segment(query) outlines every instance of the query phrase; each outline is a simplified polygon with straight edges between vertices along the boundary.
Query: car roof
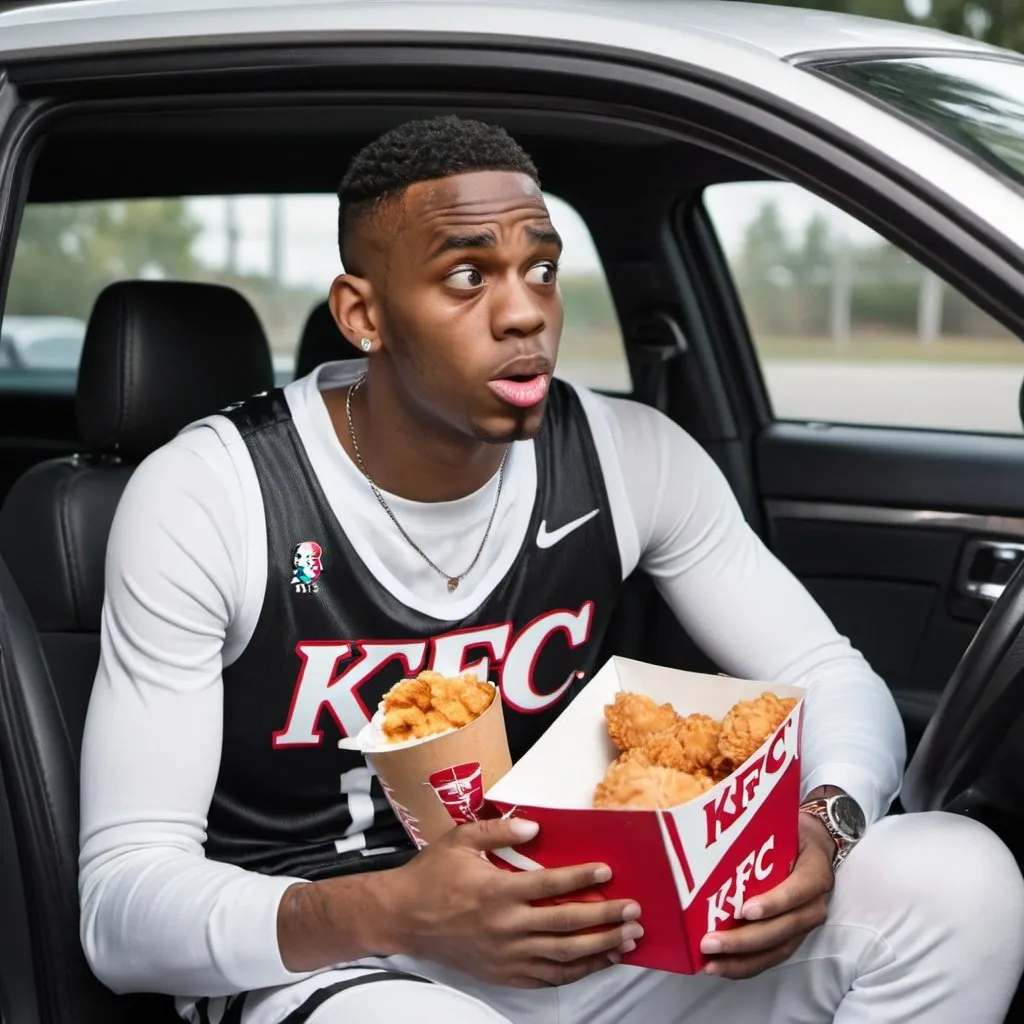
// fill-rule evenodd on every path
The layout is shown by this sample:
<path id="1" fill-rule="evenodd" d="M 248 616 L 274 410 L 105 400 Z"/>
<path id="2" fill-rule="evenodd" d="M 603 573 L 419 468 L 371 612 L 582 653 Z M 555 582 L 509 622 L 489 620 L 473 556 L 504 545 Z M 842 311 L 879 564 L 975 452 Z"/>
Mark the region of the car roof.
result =
<path id="1" fill-rule="evenodd" d="M 725 0 L 469 0 L 151 0 L 74 0 L 16 8 L 0 14 L 0 56 L 6 59 L 116 51 L 158 45 L 203 46 L 230 43 L 325 41 L 324 32 L 339 38 L 370 35 L 463 37 L 485 33 L 491 37 L 521 40 L 540 27 L 545 39 L 604 41 L 611 48 L 630 44 L 622 28 L 669 31 L 692 43 L 696 38 L 783 59 L 810 52 L 901 50 L 1004 52 L 980 42 L 915 25 L 840 13 Z"/>
<path id="2" fill-rule="evenodd" d="M 719 88 L 734 84 L 749 95 L 808 119 L 883 155 L 888 166 L 905 168 L 1020 247 L 1024 247 L 1024 218 L 1007 212 L 1022 210 L 1022 194 L 993 170 L 898 114 L 822 76 L 805 73 L 796 55 L 904 55 L 965 53 L 1023 63 L 1019 54 L 918 26 L 846 15 L 723 0 L 289 0 L 77 0 L 16 9 L 0 15 L 0 69 L 9 64 L 13 81 L 18 83 L 18 61 L 127 55 L 144 68 L 147 54 L 224 49 L 247 51 L 245 67 L 258 72 L 259 49 L 273 47 L 288 60 L 302 62 L 301 47 L 359 46 L 434 47 L 539 52 L 555 63 L 568 55 L 715 80 Z M 89 74 L 79 66 L 70 74 Z M 428 77 L 430 65 L 418 64 Z"/>

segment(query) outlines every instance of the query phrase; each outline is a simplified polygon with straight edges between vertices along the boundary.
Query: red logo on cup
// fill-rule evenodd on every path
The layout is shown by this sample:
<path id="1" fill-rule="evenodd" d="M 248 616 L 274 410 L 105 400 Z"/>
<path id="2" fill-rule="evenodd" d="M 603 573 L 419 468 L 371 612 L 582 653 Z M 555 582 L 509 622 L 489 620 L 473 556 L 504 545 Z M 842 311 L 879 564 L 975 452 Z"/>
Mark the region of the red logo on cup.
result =
<path id="1" fill-rule="evenodd" d="M 477 812 L 482 808 L 484 801 L 481 765 L 477 762 L 468 762 L 439 770 L 429 776 L 429 782 L 450 816 L 458 825 L 477 820 Z"/>

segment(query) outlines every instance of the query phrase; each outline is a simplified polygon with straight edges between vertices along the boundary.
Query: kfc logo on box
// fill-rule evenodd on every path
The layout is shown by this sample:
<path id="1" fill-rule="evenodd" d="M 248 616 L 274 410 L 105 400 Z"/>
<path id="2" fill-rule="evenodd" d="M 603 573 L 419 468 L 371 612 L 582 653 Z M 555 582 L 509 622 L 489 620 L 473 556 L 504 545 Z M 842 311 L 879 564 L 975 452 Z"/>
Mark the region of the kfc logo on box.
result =
<path id="1" fill-rule="evenodd" d="M 635 899 L 642 906 L 645 935 L 634 952 L 623 957 L 625 963 L 681 973 L 696 973 L 705 965 L 699 942 L 707 932 L 734 926 L 747 899 L 773 888 L 787 877 L 798 852 L 802 691 L 795 687 L 677 671 L 614 657 L 588 684 L 530 751 L 485 794 L 496 811 L 537 821 L 541 827 L 538 837 L 527 844 L 491 853 L 492 862 L 511 871 L 603 860 L 613 869 L 613 880 L 599 888 L 605 899 Z M 660 703 L 670 703 L 682 716 L 697 712 L 720 718 L 737 702 L 757 698 L 765 691 L 798 699 L 795 706 L 761 746 L 721 782 L 684 804 L 663 810 L 597 809 L 593 806 L 594 789 L 618 753 L 609 739 L 603 711 L 620 691 L 643 694 Z"/>

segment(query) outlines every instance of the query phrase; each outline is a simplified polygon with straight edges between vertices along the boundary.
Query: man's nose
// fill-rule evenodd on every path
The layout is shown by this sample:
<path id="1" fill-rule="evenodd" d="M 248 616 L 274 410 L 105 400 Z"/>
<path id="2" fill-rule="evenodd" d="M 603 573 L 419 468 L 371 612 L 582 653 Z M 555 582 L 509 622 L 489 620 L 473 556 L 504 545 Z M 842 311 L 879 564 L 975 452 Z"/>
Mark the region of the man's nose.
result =
<path id="1" fill-rule="evenodd" d="M 541 331 L 545 325 L 545 318 L 542 306 L 537 296 L 518 273 L 511 273 L 505 279 L 496 294 L 492 312 L 493 332 L 496 338 L 510 338 L 529 337 Z"/>

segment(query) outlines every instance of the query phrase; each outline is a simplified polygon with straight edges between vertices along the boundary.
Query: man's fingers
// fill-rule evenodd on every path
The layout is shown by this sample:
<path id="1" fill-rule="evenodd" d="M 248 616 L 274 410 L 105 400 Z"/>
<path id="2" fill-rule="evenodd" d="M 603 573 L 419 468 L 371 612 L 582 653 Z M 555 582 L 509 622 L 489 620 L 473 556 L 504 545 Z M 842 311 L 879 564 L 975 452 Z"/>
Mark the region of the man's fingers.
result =
<path id="1" fill-rule="evenodd" d="M 834 886 L 834 875 L 829 862 L 819 849 L 808 847 L 801 853 L 791 874 L 773 889 L 749 900 L 743 906 L 742 917 L 748 921 L 756 921 L 779 916 L 829 893 Z"/>
<path id="2" fill-rule="evenodd" d="M 608 881 L 611 874 L 606 865 L 593 863 L 549 869 L 526 871 L 510 876 L 510 892 L 517 898 L 527 901 L 550 899 L 568 895 Z"/>
<path id="3" fill-rule="evenodd" d="M 625 944 L 630 942 L 634 943 L 643 936 L 643 927 L 634 923 L 582 933 L 539 935 L 530 937 L 524 945 L 524 949 L 532 959 L 543 959 L 565 964 L 616 951 Z"/>
<path id="4" fill-rule="evenodd" d="M 743 924 L 728 931 L 714 933 L 705 937 L 701 944 L 701 949 L 705 954 L 724 957 L 733 956 L 747 956 L 772 950 L 792 940 L 801 941 L 807 933 L 824 923 L 827 915 L 827 906 L 823 895 L 788 913 L 759 922 Z"/>
<path id="5" fill-rule="evenodd" d="M 784 961 L 798 948 L 802 940 L 801 938 L 794 938 L 771 950 L 747 956 L 727 956 L 715 959 L 706 966 L 705 972 L 717 976 L 737 980 L 751 978 Z"/>
<path id="6" fill-rule="evenodd" d="M 639 918 L 639 906 L 628 900 L 606 900 L 577 902 L 570 899 L 553 906 L 530 908 L 527 927 L 531 932 L 546 933 L 570 933 L 603 926 L 613 926 Z"/>
<path id="7" fill-rule="evenodd" d="M 496 818 L 473 822 L 458 826 L 447 833 L 439 842 L 468 848 L 482 852 L 523 843 L 535 837 L 539 829 L 539 824 L 526 819 L 508 818 Z"/>

